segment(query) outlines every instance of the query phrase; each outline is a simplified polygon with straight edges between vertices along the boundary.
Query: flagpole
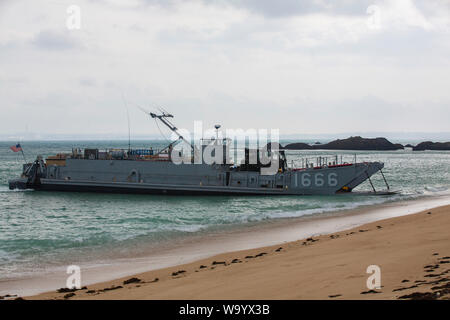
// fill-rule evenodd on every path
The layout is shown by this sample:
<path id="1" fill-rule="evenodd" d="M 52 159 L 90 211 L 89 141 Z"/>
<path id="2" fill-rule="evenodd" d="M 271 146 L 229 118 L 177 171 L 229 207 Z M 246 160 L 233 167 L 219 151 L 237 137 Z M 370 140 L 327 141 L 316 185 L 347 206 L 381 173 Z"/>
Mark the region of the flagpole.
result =
<path id="1" fill-rule="evenodd" d="M 23 150 L 21 150 L 21 152 L 23 156 L 25 163 L 26 165 L 27 163 L 27 161 L 24 154 Z"/>
<path id="2" fill-rule="evenodd" d="M 19 141 L 18 145 L 20 146 L 20 150 L 22 154 L 25 164 L 27 164 L 27 161 L 23 151 L 23 149 L 22 145 Z"/>

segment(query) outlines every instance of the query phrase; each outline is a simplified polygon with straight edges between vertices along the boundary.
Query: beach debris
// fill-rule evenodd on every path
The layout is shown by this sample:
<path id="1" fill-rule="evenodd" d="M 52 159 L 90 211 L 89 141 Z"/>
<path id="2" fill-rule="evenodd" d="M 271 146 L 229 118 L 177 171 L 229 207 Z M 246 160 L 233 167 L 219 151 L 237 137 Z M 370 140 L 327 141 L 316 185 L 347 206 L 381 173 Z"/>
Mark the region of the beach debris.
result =
<path id="1" fill-rule="evenodd" d="M 181 274 L 186 273 L 186 271 L 184 270 L 180 270 L 176 272 L 174 272 L 173 271 L 172 276 L 177 276 Z"/>
<path id="2" fill-rule="evenodd" d="M 154 280 L 149 282 L 150 283 L 155 283 L 159 281 L 159 278 L 155 278 Z"/>
<path id="3" fill-rule="evenodd" d="M 439 264 L 435 265 L 427 269 L 431 271 L 436 270 L 440 268 L 440 265 Z"/>
<path id="4" fill-rule="evenodd" d="M 313 243 L 320 240 L 318 239 L 314 239 L 311 237 L 309 238 L 307 238 L 306 241 L 305 241 L 301 244 L 305 246 L 311 244 L 309 243 Z"/>
<path id="5" fill-rule="evenodd" d="M 411 282 L 409 280 L 405 279 L 406 280 L 402 280 L 402 283 Z"/>
<path id="6" fill-rule="evenodd" d="M 363 233 L 361 232 L 366 232 L 370 230 L 365 230 L 362 229 L 358 231 L 360 232 Z"/>
<path id="7" fill-rule="evenodd" d="M 441 275 L 437 274 L 429 274 L 424 276 L 425 277 L 429 277 L 429 278 L 433 277 L 437 277 Z"/>
<path id="8" fill-rule="evenodd" d="M 202 265 L 198 268 L 203 269 L 208 267 L 204 265 Z"/>
<path id="9" fill-rule="evenodd" d="M 16 298 L 13 300 L 24 300 L 23 298 L 16 296 L 18 295 L 13 295 L 7 294 L 3 296 L 0 296 L 0 300 L 4 300 L 6 298 Z"/>
<path id="10" fill-rule="evenodd" d="M 246 256 L 245 259 L 250 259 L 254 258 L 254 256 Z"/>
<path id="11" fill-rule="evenodd" d="M 440 265 L 438 264 L 433 266 L 427 269 L 431 270 L 434 270 L 439 269 Z"/>
<path id="12" fill-rule="evenodd" d="M 410 294 L 399 297 L 399 299 L 403 299 L 420 300 L 434 300 L 438 298 L 438 296 L 436 293 L 428 292 L 422 293 L 424 292 L 416 292 L 411 294 Z"/>
<path id="13" fill-rule="evenodd" d="M 70 293 L 75 292 L 79 290 L 87 290 L 87 288 L 85 285 L 84 287 L 77 289 L 79 288 L 61 288 L 56 291 L 59 293 Z"/>
<path id="14" fill-rule="evenodd" d="M 263 252 L 258 254 L 254 257 L 261 257 L 265 255 L 267 255 L 267 253 Z"/>
<path id="15" fill-rule="evenodd" d="M 275 250 L 275 252 L 279 252 L 284 249 L 281 247 L 279 247 L 279 248 Z"/>
<path id="16" fill-rule="evenodd" d="M 434 285 L 439 284 L 443 282 L 449 282 L 450 280 L 450 279 L 446 278 L 443 278 L 433 281 L 427 283 L 427 284 L 431 284 Z"/>
<path id="17" fill-rule="evenodd" d="M 213 260 L 212 265 L 227 265 L 225 261 L 214 261 Z"/>
<path id="18" fill-rule="evenodd" d="M 401 291 L 409 289 L 416 288 L 419 286 L 417 285 L 413 285 L 413 286 L 401 288 L 394 289 L 393 292 Z"/>
<path id="19" fill-rule="evenodd" d="M 435 256 L 439 255 L 439 253 L 433 253 L 433 256 Z"/>
<path id="20" fill-rule="evenodd" d="M 377 229 L 382 229 L 382 226 L 377 226 L 376 225 Z"/>
<path id="21" fill-rule="evenodd" d="M 132 278 L 131 278 L 127 280 L 126 280 L 122 283 L 125 285 L 134 283 L 138 283 L 142 282 L 142 280 L 138 278 L 134 277 Z"/>
<path id="22" fill-rule="evenodd" d="M 92 294 L 90 293 L 94 293 L 97 291 L 95 290 L 89 290 L 85 293 Z"/>
<path id="23" fill-rule="evenodd" d="M 73 288 L 61 288 L 57 290 L 58 293 L 62 293 L 73 292 L 77 291 L 79 289 Z"/>
<path id="24" fill-rule="evenodd" d="M 381 293 L 381 292 L 373 290 L 369 290 L 367 291 L 361 292 L 361 294 L 374 294 Z"/>
<path id="25" fill-rule="evenodd" d="M 101 291 L 108 291 L 115 290 L 123 288 L 122 286 L 116 286 L 112 285 L 112 286 L 108 288 L 105 288 Z"/>
<path id="26" fill-rule="evenodd" d="M 70 292 L 72 293 L 68 293 L 64 295 L 64 299 L 68 299 L 76 295 L 74 292 Z"/>
<path id="27" fill-rule="evenodd" d="M 441 286 L 436 286 L 431 288 L 431 290 L 447 289 L 450 289 L 450 283 L 447 283 Z"/>
<path id="28" fill-rule="evenodd" d="M 327 297 L 331 298 L 334 298 L 342 296 L 341 294 L 337 294 L 335 295 L 330 295 Z"/>
<path id="29" fill-rule="evenodd" d="M 233 259 L 231 263 L 233 264 L 236 263 L 241 263 L 242 261 L 238 259 Z"/>

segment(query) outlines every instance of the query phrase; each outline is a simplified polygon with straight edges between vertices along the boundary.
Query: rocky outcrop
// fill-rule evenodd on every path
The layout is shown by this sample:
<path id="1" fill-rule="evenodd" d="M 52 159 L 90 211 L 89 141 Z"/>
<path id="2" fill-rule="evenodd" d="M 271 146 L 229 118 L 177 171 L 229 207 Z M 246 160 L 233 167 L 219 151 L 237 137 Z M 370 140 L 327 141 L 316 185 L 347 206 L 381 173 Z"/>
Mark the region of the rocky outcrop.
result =
<path id="1" fill-rule="evenodd" d="M 446 151 L 450 150 L 450 142 L 445 142 L 443 143 L 439 142 L 435 142 L 427 141 L 425 142 L 419 143 L 417 146 L 413 147 L 413 151 L 423 151 L 427 150 L 440 151 Z"/>
<path id="2" fill-rule="evenodd" d="M 343 150 L 349 150 L 380 151 L 384 151 L 397 150 L 404 149 L 403 145 L 399 144 L 394 144 L 389 141 L 385 138 L 376 138 L 372 139 L 364 138 L 359 136 L 355 137 L 351 137 L 347 139 L 333 141 L 327 144 L 315 147 L 316 148 L 324 149 Z"/>
<path id="3" fill-rule="evenodd" d="M 286 145 L 284 149 L 293 150 L 319 150 L 317 149 L 326 150 L 352 150 L 375 151 L 383 151 L 400 150 L 405 148 L 400 144 L 394 144 L 384 138 L 376 138 L 372 139 L 364 138 L 359 136 L 355 137 L 351 137 L 346 139 L 338 139 L 326 144 L 316 145 L 312 146 L 304 143 L 295 143 Z"/>
<path id="4" fill-rule="evenodd" d="M 292 143 L 285 146 L 284 149 L 291 150 L 310 150 L 314 149 L 314 147 L 308 144 L 304 143 Z"/>

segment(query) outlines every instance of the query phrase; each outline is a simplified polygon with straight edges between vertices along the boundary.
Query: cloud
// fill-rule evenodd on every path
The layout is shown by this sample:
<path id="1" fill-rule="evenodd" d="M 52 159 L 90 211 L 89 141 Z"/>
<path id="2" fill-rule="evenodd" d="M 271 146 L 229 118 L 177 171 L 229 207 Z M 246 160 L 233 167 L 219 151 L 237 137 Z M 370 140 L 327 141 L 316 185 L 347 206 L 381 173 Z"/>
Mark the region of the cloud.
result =
<path id="1" fill-rule="evenodd" d="M 348 131 L 350 127 L 358 126 L 358 130 L 377 130 L 384 117 L 389 117 L 382 127 L 392 131 L 399 122 L 399 130 L 430 131 L 448 126 L 444 120 L 450 118 L 450 93 L 447 85 L 450 81 L 449 7 L 444 1 L 341 1 L 337 7 L 333 1 L 267 1 L 141 0 L 125 3 L 114 0 L 93 1 L 79 0 L 82 29 L 69 31 L 66 27 L 66 3 L 49 1 L 44 5 L 20 0 L 9 2 L 0 19 L 0 84 L 1 106 L 0 133 L 14 132 L 16 123 L 44 115 L 39 122 L 39 129 L 62 133 L 123 131 L 126 137 L 127 128 L 122 97 L 123 91 L 130 105 L 160 105 L 175 113 L 178 127 L 190 128 L 193 121 L 201 119 L 211 126 L 220 121 L 224 127 L 282 127 L 283 133 Z M 129 112 L 135 133 L 158 133 L 134 106 Z M 367 8 L 370 3 L 381 9 L 380 28 L 371 30 Z M 420 117 L 421 106 L 426 106 L 429 113 L 440 115 L 433 123 L 431 116 Z M 352 123 L 353 114 L 359 123 Z"/>
<path id="2" fill-rule="evenodd" d="M 343 1 L 321 0 L 308 1 L 288 0 L 281 1 L 263 0 L 233 0 L 229 1 L 223 0 L 216 0 L 215 2 L 221 3 L 225 2 L 230 3 L 240 8 L 244 8 L 258 14 L 271 18 L 279 18 L 293 16 L 297 16 L 320 13 L 350 15 L 362 15 L 365 11 L 365 9 L 374 1 L 368 0 L 347 0 Z"/>
<path id="3" fill-rule="evenodd" d="M 360 15 L 364 14 L 367 7 L 374 2 L 371 0 L 343 0 L 338 2 L 331 0 L 313 0 L 309 1 L 289 0 L 278 1 L 270 0 L 174 0 L 170 1 L 158 0 L 141 0 L 148 5 L 155 5 L 169 7 L 178 7 L 181 3 L 194 2 L 200 3 L 204 6 L 217 7 L 230 7 L 230 6 L 269 18 L 283 18 L 293 16 L 298 16 L 319 13 L 350 15 Z"/>
<path id="4" fill-rule="evenodd" d="M 89 87 L 93 87 L 97 86 L 96 80 L 92 78 L 86 77 L 84 77 L 79 79 L 79 84 L 83 86 Z"/>
<path id="5" fill-rule="evenodd" d="M 57 32 L 50 30 L 44 30 L 46 31 L 41 31 L 36 35 L 32 41 L 33 45 L 37 47 L 42 49 L 53 50 L 66 50 L 73 49 L 79 46 L 79 43 L 71 36 L 70 32 Z"/>

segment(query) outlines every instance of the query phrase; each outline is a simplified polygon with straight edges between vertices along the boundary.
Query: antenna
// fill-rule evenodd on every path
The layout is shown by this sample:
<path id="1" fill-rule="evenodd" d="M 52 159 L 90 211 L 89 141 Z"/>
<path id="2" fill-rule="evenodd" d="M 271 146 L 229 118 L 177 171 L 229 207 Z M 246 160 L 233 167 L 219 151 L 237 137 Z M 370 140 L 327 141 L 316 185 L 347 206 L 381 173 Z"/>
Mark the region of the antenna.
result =
<path id="1" fill-rule="evenodd" d="M 216 132 L 216 139 L 218 142 L 219 137 L 218 139 L 219 134 L 219 130 L 221 127 L 221 125 L 220 124 L 216 124 L 215 126 Z"/>
<path id="2" fill-rule="evenodd" d="M 127 113 L 128 129 L 128 150 L 130 153 L 131 149 L 131 132 L 130 123 L 129 112 L 128 108 L 126 109 Z"/>
<path id="3" fill-rule="evenodd" d="M 151 118 L 160 120 L 166 126 L 179 137 L 179 140 L 182 140 L 192 147 L 192 149 L 195 150 L 194 146 L 180 134 L 174 124 L 171 123 L 168 118 L 173 118 L 174 116 L 162 108 L 158 107 L 159 110 L 162 114 L 157 115 L 157 114 L 150 112 L 149 112 L 144 109 L 140 107 L 139 107 L 142 111 L 151 116 Z"/>
<path id="4" fill-rule="evenodd" d="M 123 93 L 122 92 L 122 97 L 124 102 L 127 114 L 128 130 L 128 151 L 130 154 L 131 148 L 131 131 L 130 124 L 129 111 L 125 97 Z"/>

